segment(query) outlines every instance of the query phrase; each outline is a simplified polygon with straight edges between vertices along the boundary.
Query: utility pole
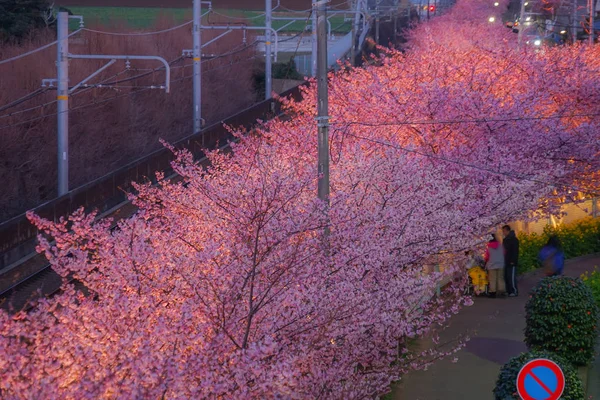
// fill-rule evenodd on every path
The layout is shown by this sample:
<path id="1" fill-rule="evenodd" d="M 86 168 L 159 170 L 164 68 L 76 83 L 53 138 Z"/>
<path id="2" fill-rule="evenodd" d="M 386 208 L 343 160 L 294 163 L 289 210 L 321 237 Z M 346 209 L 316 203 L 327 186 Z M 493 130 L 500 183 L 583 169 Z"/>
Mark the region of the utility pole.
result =
<path id="1" fill-rule="evenodd" d="M 317 62 L 318 52 L 317 47 L 318 49 L 317 41 L 318 43 L 317 34 L 317 3 L 313 3 L 312 6 L 311 24 L 312 26 L 312 49 L 311 53 L 312 63 L 312 76 L 316 78 L 317 76 Z"/>
<path id="2" fill-rule="evenodd" d="M 518 40 L 518 46 L 520 47 L 521 45 L 524 27 L 525 27 L 525 1 L 527 0 L 521 0 L 521 4 L 519 21 Z"/>
<path id="3" fill-rule="evenodd" d="M 572 29 L 572 41 L 574 45 L 577 41 L 577 24 L 579 20 L 578 17 L 578 0 L 572 0 L 573 2 L 573 8 Z"/>
<path id="4" fill-rule="evenodd" d="M 594 44 L 594 21 L 595 7 L 594 0 L 589 0 L 590 12 L 590 19 L 589 40 L 589 44 L 592 45 Z"/>
<path id="5" fill-rule="evenodd" d="M 393 44 L 396 45 L 397 35 L 397 22 L 398 10 L 395 10 L 394 12 L 393 21 L 394 25 L 393 32 Z M 409 24 L 410 22 L 410 9 L 408 9 L 408 14 Z"/>
<path id="6" fill-rule="evenodd" d="M 358 43 L 358 37 L 360 17 L 361 16 L 360 11 L 362 8 L 362 0 L 354 0 L 353 4 L 355 11 L 354 22 L 352 28 L 352 35 L 351 58 L 351 65 L 353 66 L 355 65 L 357 52 L 359 50 L 357 45 Z M 316 54 L 316 49 L 315 52 Z M 316 72 L 316 67 L 315 70 Z"/>
<path id="7" fill-rule="evenodd" d="M 193 125 L 194 133 L 200 132 L 202 128 L 201 96 L 201 0 L 194 0 L 193 5 L 193 110 L 194 120 Z"/>
<path id="8" fill-rule="evenodd" d="M 272 54 L 271 50 L 272 20 L 272 0 L 265 0 L 266 16 L 265 22 L 266 30 L 265 35 L 266 39 L 265 54 L 266 58 L 265 73 L 265 100 L 271 99 L 272 87 Z"/>
<path id="9" fill-rule="evenodd" d="M 317 33 L 318 45 L 317 62 L 318 115 L 317 119 L 318 131 L 318 197 L 329 204 L 329 127 L 328 104 L 328 66 L 327 59 L 328 55 L 327 42 L 327 29 L 326 31 L 327 17 L 326 4 L 329 0 L 321 0 L 312 4 L 317 6 Z"/>
<path id="10" fill-rule="evenodd" d="M 69 57 L 68 40 L 68 19 L 69 17 L 67 12 L 59 12 L 57 19 L 57 60 L 56 64 L 57 68 L 57 133 L 58 155 L 58 197 L 68 193 L 69 189 L 69 143 L 68 139 L 69 117 L 68 112 L 69 106 L 69 102 L 68 98 L 69 94 L 69 65 L 68 61 Z"/>
<path id="11" fill-rule="evenodd" d="M 431 19 L 430 18 L 430 0 L 427 0 L 427 20 Z"/>
<path id="12" fill-rule="evenodd" d="M 380 29 L 380 21 L 379 10 L 379 6 L 377 6 L 376 9 L 376 35 L 375 40 L 377 45 L 379 45 Z"/>

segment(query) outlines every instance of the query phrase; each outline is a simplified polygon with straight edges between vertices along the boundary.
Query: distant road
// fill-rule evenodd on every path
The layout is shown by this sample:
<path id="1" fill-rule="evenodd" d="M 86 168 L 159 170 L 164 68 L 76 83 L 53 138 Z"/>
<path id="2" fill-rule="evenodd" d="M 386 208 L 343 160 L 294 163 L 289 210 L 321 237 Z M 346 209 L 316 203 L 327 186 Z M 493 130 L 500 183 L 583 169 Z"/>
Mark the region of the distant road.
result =
<path id="1" fill-rule="evenodd" d="M 148 7 L 171 8 L 192 8 L 192 0 L 58 0 L 55 4 L 59 6 L 102 7 Z M 213 0 L 213 8 L 225 9 L 228 8 L 235 9 L 258 10 L 263 10 L 265 5 L 265 0 Z M 312 0 L 281 0 L 281 5 L 288 8 L 296 10 L 305 10 L 311 8 Z M 332 0 L 331 6 L 347 5 L 347 0 Z M 277 5 L 277 0 L 272 0 L 273 6 Z"/>

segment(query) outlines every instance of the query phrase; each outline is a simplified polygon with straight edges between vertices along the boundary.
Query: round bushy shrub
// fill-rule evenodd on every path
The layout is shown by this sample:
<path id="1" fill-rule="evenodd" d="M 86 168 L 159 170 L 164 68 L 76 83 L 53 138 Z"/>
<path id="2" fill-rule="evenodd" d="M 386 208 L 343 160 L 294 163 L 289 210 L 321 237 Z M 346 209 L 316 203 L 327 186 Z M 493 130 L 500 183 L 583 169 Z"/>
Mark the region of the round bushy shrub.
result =
<path id="1" fill-rule="evenodd" d="M 518 374 L 523 366 L 532 360 L 540 358 L 550 359 L 560 366 L 565 376 L 565 388 L 560 400 L 581 400 L 585 398 L 583 385 L 575 369 L 569 361 L 551 352 L 534 350 L 528 353 L 524 353 L 512 359 L 502 367 L 495 387 L 493 391 L 495 400 L 504 400 L 521 399 L 517 392 L 517 388 L 516 383 Z"/>
<path id="2" fill-rule="evenodd" d="M 530 349 L 548 350 L 561 356 L 576 365 L 585 365 L 593 359 L 595 341 L 598 335 L 597 324 L 599 316 L 599 311 L 592 293 L 582 280 L 568 277 L 549 277 L 542 280 L 532 291 L 526 306 L 526 317 L 525 342 Z"/>

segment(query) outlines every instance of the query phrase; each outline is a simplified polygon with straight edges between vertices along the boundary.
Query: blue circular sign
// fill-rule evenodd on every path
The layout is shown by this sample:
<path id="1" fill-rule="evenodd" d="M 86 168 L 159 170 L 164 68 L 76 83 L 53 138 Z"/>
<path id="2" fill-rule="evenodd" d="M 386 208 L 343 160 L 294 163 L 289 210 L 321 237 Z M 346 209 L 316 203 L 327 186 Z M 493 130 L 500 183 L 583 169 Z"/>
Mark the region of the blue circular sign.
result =
<path id="1" fill-rule="evenodd" d="M 519 373 L 517 379 L 517 387 L 518 393 L 523 400 L 559 400 L 565 388 L 565 377 L 560 367 L 552 361 L 547 359 L 536 359 L 525 364 Z"/>

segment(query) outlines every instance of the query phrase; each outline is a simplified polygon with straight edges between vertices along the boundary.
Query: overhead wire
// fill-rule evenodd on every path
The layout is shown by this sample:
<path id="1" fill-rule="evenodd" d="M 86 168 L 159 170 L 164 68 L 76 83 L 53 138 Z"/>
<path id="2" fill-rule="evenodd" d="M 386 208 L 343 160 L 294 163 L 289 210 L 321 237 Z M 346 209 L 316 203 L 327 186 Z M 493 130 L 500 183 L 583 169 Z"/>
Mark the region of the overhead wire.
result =
<path id="1" fill-rule="evenodd" d="M 251 17 L 240 17 L 223 14 L 212 9 L 212 13 L 229 19 L 242 20 L 252 20 L 267 16 L 266 15 L 266 13 L 261 14 Z"/>
<path id="2" fill-rule="evenodd" d="M 44 108 L 55 103 L 57 103 L 57 100 L 53 100 L 48 102 L 47 102 L 40 105 L 21 110 L 16 111 L 2 115 L 0 115 L 0 119 L 9 118 L 7 117 L 12 117 L 28 112 L 33 111 Z"/>
<path id="3" fill-rule="evenodd" d="M 306 30 L 303 30 L 301 33 L 300 38 L 297 43 L 296 48 L 291 58 L 285 75 L 285 79 L 288 79 L 290 74 L 293 62 L 295 63 L 295 59 L 299 50 L 300 45 L 305 34 Z M 308 23 L 312 16 L 313 11 L 311 10 L 307 17 L 305 21 L 305 27 L 308 26 Z"/>
<path id="4" fill-rule="evenodd" d="M 404 152 L 416 154 L 420 156 L 464 167 L 507 177 L 520 180 L 528 181 L 550 187 L 560 187 L 582 193 L 595 196 L 599 196 L 599 193 L 590 192 L 589 190 L 575 186 L 555 183 L 515 173 L 496 170 L 478 165 L 458 160 L 454 160 L 441 156 L 427 153 L 417 150 L 408 148 L 381 140 L 354 134 L 347 132 L 340 132 L 344 135 L 353 137 L 360 140 L 364 140 L 373 143 L 396 149 Z"/>
<path id="5" fill-rule="evenodd" d="M 0 65 L 20 59 L 46 49 L 55 45 L 58 43 L 58 40 L 52 42 L 40 47 L 30 51 L 10 58 L 2 60 L 0 60 Z M 83 28 L 75 31 L 68 35 L 67 38 L 69 38 L 81 32 Z"/>
<path id="6" fill-rule="evenodd" d="M 80 29 L 80 30 L 99 34 L 115 36 L 146 36 L 164 33 L 176 30 L 191 24 L 194 22 L 191 20 L 182 24 L 169 28 L 157 31 L 146 32 L 128 33 L 124 33 L 104 31 L 85 28 Z"/>
<path id="7" fill-rule="evenodd" d="M 411 125 L 449 125 L 456 124 L 479 123 L 505 122 L 518 121 L 550 120 L 554 119 L 573 118 L 595 117 L 600 116 L 600 113 L 588 113 L 584 114 L 561 114 L 545 116 L 526 116 L 512 117 L 490 118 L 457 119 L 455 120 L 428 120 L 379 122 L 375 123 L 355 121 L 339 122 L 346 126 L 355 125 L 373 127 Z M 337 124 L 338 123 L 332 120 L 331 125 Z"/>
<path id="8" fill-rule="evenodd" d="M 194 21 L 189 21 L 182 24 L 163 30 L 150 32 L 130 33 L 123 33 L 103 31 L 85 28 L 81 28 L 67 36 L 70 37 L 82 31 L 86 31 L 94 33 L 118 36 L 141 36 L 152 35 L 172 31 L 184 27 Z M 99 86 L 105 87 L 109 87 L 134 80 L 139 79 L 165 69 L 165 67 L 159 67 L 135 76 L 110 82 L 103 81 L 103 83 L 92 85 L 86 85 L 78 91 L 72 94 L 72 96 L 79 95 Z M 251 43 L 237 50 L 227 52 L 214 57 L 203 59 L 202 63 L 208 62 L 241 53 L 253 46 L 264 41 L 260 40 L 256 40 Z M 19 114 L 44 108 L 57 102 L 58 101 L 54 100 L 44 104 L 11 113 L 0 115 L 0 119 L 11 117 Z M 44 88 L 27 95 L 7 105 L 0 109 L 2 111 L 17 105 L 50 89 Z M 35 53 L 55 45 L 59 41 L 55 41 L 46 45 L 23 54 L 4 60 L 0 63 L 6 63 Z M 1 126 L 0 129 L 21 125 L 55 115 L 57 113 L 40 116 L 13 124 Z M 280 42 L 290 41 L 304 35 L 305 31 L 290 37 L 282 40 Z M 182 55 L 168 64 L 171 65 L 185 58 Z M 232 62 L 219 67 L 208 70 L 210 71 L 238 63 Z M 113 76 L 113 78 L 126 72 L 126 70 L 120 72 Z M 241 62 L 246 62 L 257 57 L 253 56 Z M 148 91 L 156 86 L 148 86 Z M 309 23 L 310 13 L 305 24 Z M 298 49 L 299 43 L 294 54 L 296 56 Z M 185 65 L 180 68 L 188 67 Z M 127 94 L 135 93 L 134 91 Z M 94 102 L 89 104 L 95 104 Z"/>
<path id="9" fill-rule="evenodd" d="M 44 108 L 58 102 L 57 100 L 53 100 L 43 104 L 28 108 L 12 112 L 2 115 L 0 115 L 0 119 L 11 117 L 28 112 L 33 111 Z M 72 97 L 82 93 L 87 92 L 86 88 L 76 92 L 71 95 Z M 112 79 L 127 71 L 126 70 L 118 73 L 106 79 Z M 42 88 L 43 92 L 47 92 L 51 90 L 51 88 Z"/>
<path id="10" fill-rule="evenodd" d="M 146 86 L 139 90 L 131 91 L 104 99 L 88 103 L 78 106 L 70 108 L 69 111 L 70 112 L 89 107 L 95 106 L 121 98 L 129 96 L 150 90 L 155 89 L 157 86 Z M 11 124 L 0 126 L 0 130 L 8 129 L 9 128 L 23 125 L 58 115 L 58 111 L 53 113 L 47 114 Z M 204 72 L 210 72 L 215 70 L 250 61 L 256 57 L 254 56 L 247 59 L 233 63 L 229 63 L 219 67 L 212 68 Z M 171 83 L 179 82 L 193 77 L 193 75 L 189 75 L 178 79 L 171 80 Z M 38 108 L 42 108 L 42 107 L 56 102 L 56 99 L 52 102 L 44 104 L 46 105 L 35 107 Z M 83 88 L 82 91 L 91 90 L 94 86 Z M 109 84 L 102 84 L 103 87 L 108 87 Z M 203 60 L 202 62 L 208 62 L 213 60 Z M 79 92 L 72 94 L 75 95 L 82 92 Z M 7 117 L 8 115 L 1 117 Z"/>
<path id="11" fill-rule="evenodd" d="M 0 106 L 0 112 L 7 110 L 7 109 L 15 107 L 31 99 L 36 97 L 41 94 L 45 92 L 47 90 L 44 88 L 40 88 L 35 91 L 28 94 L 12 102 L 2 106 Z"/>

